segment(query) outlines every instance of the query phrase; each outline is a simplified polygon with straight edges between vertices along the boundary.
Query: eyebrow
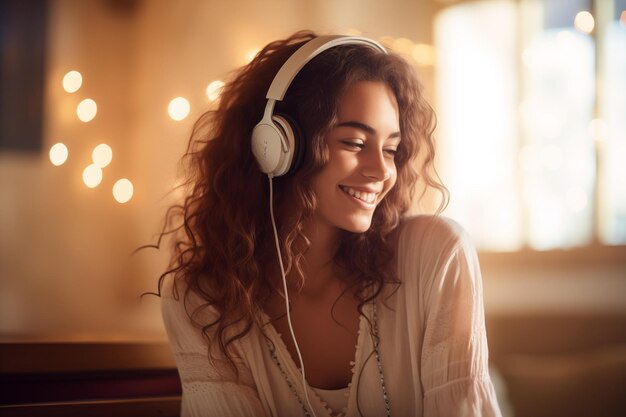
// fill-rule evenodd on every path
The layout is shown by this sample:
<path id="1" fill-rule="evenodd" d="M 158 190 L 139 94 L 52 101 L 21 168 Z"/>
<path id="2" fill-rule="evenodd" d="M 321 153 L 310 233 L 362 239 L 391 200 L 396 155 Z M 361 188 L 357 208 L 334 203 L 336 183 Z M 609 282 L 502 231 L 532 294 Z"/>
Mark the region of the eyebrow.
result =
<path id="1" fill-rule="evenodd" d="M 354 121 L 348 121 L 336 124 L 335 127 L 352 127 L 366 132 L 371 135 L 376 135 L 376 130 L 372 127 L 366 124 L 360 122 Z M 395 138 L 400 138 L 400 131 L 396 131 L 389 135 L 388 139 Z"/>

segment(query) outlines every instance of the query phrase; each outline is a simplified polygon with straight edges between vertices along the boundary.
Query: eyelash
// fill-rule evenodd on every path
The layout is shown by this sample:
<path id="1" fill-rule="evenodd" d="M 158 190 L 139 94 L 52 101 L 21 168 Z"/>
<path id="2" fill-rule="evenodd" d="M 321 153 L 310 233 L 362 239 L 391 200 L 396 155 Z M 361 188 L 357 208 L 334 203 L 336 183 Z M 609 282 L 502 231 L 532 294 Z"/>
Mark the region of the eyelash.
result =
<path id="1" fill-rule="evenodd" d="M 395 157 L 397 154 L 398 150 L 396 149 L 385 149 L 384 152 L 386 152 L 392 156 L 390 157 Z"/>
<path id="2" fill-rule="evenodd" d="M 351 148 L 354 148 L 363 149 L 365 145 L 364 143 L 348 141 L 342 141 L 343 144 Z"/>
<path id="3" fill-rule="evenodd" d="M 361 150 L 365 147 L 365 143 L 346 141 L 342 141 L 342 143 L 350 148 L 355 148 Z M 397 149 L 384 149 L 383 151 L 392 157 L 392 158 L 396 156 L 398 151 Z"/>

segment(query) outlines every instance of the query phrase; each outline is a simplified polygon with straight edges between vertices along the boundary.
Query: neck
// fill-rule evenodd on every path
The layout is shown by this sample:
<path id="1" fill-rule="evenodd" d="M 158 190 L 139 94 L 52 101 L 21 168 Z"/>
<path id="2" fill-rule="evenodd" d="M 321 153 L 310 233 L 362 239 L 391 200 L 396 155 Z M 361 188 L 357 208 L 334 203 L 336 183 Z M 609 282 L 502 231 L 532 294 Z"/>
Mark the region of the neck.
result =
<path id="1" fill-rule="evenodd" d="M 304 254 L 304 258 L 301 265 L 304 276 L 303 286 L 300 288 L 294 283 L 299 282 L 294 271 L 290 272 L 286 277 L 289 290 L 290 299 L 304 298 L 310 301 L 319 300 L 335 295 L 344 286 L 339 278 L 343 272 L 334 264 L 333 259 L 338 249 L 340 230 L 335 227 L 314 220 L 304 225 L 303 231 L 310 243 Z M 275 287 L 282 293 L 282 276 L 277 262 L 271 264 L 267 273 L 273 278 Z"/>
<path id="2" fill-rule="evenodd" d="M 303 269 L 305 280 L 299 295 L 305 297 L 317 297 L 325 293 L 336 284 L 337 278 L 337 269 L 333 263 L 333 259 L 338 248 L 339 240 L 339 230 L 335 227 L 317 222 L 312 222 L 305 226 L 304 231 L 310 241 L 310 245 L 305 253 L 303 265 Z"/>

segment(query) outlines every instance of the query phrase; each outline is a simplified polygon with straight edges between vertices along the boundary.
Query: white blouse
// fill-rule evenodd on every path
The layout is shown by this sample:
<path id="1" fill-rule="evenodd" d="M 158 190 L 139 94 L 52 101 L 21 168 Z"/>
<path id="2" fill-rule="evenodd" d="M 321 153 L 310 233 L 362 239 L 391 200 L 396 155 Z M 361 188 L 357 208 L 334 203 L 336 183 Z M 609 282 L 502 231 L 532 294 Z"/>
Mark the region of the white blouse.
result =
<path id="1" fill-rule="evenodd" d="M 317 396 L 321 398 L 333 412 L 340 412 L 346 408 L 348 400 L 349 392 L 350 388 L 348 387 L 340 389 L 336 389 L 332 390 L 312 387 L 315 392 Z"/>
<path id="2" fill-rule="evenodd" d="M 423 215 L 408 219 L 403 223 L 398 246 L 398 274 L 402 283 L 394 293 L 394 288 L 387 288 L 376 302 L 380 341 L 379 352 L 392 416 L 458 417 L 471 416 L 501 416 L 494 390 L 488 371 L 488 352 L 484 321 L 481 276 L 476 252 L 468 236 L 458 224 L 447 218 Z M 301 376 L 282 339 L 271 324 L 254 325 L 248 334 L 231 344 L 238 376 L 229 367 L 215 343 L 211 344 L 212 359 L 208 359 L 208 347 L 199 327 L 193 324 L 185 311 L 194 312 L 194 320 L 204 323 L 212 322 L 216 313 L 212 308 L 195 309 L 203 302 L 194 296 L 184 303 L 173 298 L 172 279 L 167 279 L 164 286 L 162 305 L 163 318 L 183 386 L 181 416 L 286 416 L 302 416 L 304 397 Z M 344 416 L 385 416 L 386 409 L 368 321 L 361 317 L 352 378 L 348 393 L 347 406 L 341 411 Z M 308 395 L 317 417 L 328 417 L 336 415 L 314 390 L 307 386 Z M 272 357 L 266 336 L 274 347 L 280 368 Z M 184 300 L 184 285 L 176 283 L 179 299 Z M 373 306 L 368 303 L 363 311 L 371 320 Z"/>

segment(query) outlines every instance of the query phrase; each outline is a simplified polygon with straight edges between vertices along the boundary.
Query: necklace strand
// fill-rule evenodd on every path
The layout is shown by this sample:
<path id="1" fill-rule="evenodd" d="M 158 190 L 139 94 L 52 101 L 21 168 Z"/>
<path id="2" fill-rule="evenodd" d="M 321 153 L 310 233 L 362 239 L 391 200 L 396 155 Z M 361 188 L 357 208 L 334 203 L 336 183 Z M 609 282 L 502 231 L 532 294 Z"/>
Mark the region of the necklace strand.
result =
<path id="1" fill-rule="evenodd" d="M 391 412 L 390 401 L 388 395 L 384 378 L 381 360 L 380 355 L 379 346 L 380 340 L 378 332 L 378 321 L 376 305 L 374 302 L 373 307 L 373 325 L 375 356 L 379 373 L 383 397 L 385 404 L 386 411 L 387 417 L 391 417 Z"/>
<path id="2" fill-rule="evenodd" d="M 383 373 L 381 358 L 379 347 L 380 341 L 378 333 L 378 317 L 375 303 L 373 303 L 373 318 L 374 354 L 376 361 L 380 379 L 383 398 L 385 404 L 386 414 L 387 417 L 391 417 L 391 409 L 389 397 L 387 391 Z M 289 387 L 301 406 L 306 417 L 311 417 L 311 414 L 302 400 L 296 389 L 296 388 L 287 375 L 276 354 L 276 350 L 267 337 L 265 339 L 270 352 L 271 357 L 285 379 Z"/>
<path id="3" fill-rule="evenodd" d="M 285 379 L 290 389 L 297 399 L 301 406 L 303 410 L 306 417 L 312 417 L 308 410 L 304 403 L 298 394 L 294 386 L 291 382 L 288 376 L 282 366 L 276 354 L 275 349 L 270 343 L 270 342 L 266 337 L 266 342 L 270 351 L 271 356 L 273 360 L 278 367 L 281 373 Z"/>

